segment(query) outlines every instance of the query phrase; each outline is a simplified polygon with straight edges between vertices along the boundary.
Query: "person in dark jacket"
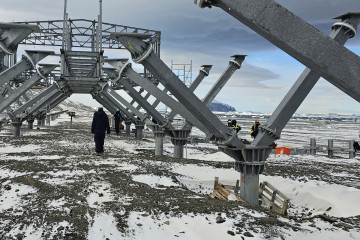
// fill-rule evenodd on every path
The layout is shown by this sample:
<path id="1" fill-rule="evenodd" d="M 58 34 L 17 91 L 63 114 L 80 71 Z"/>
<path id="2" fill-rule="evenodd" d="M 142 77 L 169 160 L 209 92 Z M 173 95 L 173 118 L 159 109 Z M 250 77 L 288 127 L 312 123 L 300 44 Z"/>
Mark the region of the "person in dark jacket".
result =
<path id="1" fill-rule="evenodd" d="M 232 128 L 237 131 L 235 132 L 238 133 L 241 129 L 240 125 L 236 123 L 238 122 L 234 119 L 231 121 Z"/>
<path id="2" fill-rule="evenodd" d="M 121 120 L 121 115 L 119 110 L 118 109 L 114 115 L 115 123 L 115 131 L 118 136 L 120 131 L 119 127 Z"/>
<path id="3" fill-rule="evenodd" d="M 260 123 L 258 119 L 257 120 L 256 118 L 255 123 L 252 127 L 250 133 L 251 137 L 254 138 L 256 137 L 259 131 L 259 129 Z"/>
<path id="4" fill-rule="evenodd" d="M 94 134 L 95 148 L 97 155 L 101 155 L 104 151 L 103 145 L 104 147 L 105 132 L 107 132 L 107 134 L 110 134 L 110 127 L 108 117 L 104 111 L 102 107 L 99 107 L 97 112 L 94 113 L 92 124 L 91 132 Z"/>

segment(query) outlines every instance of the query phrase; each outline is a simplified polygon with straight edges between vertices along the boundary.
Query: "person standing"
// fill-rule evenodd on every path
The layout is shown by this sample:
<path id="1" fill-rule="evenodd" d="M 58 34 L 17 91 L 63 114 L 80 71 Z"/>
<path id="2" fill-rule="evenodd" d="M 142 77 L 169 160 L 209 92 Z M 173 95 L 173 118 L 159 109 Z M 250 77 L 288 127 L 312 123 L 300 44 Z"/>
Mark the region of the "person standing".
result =
<path id="1" fill-rule="evenodd" d="M 118 109 L 114 115 L 115 123 L 115 131 L 118 136 L 120 131 L 119 127 L 121 119 L 121 115 L 119 110 Z"/>
<path id="2" fill-rule="evenodd" d="M 255 123 L 252 127 L 250 133 L 251 137 L 254 138 L 256 137 L 259 131 L 259 129 L 260 123 L 258 119 L 257 120 L 256 118 Z"/>
<path id="3" fill-rule="evenodd" d="M 93 117 L 91 131 L 94 135 L 95 147 L 96 154 L 99 155 L 103 154 L 104 150 L 103 145 L 104 147 L 105 132 L 107 132 L 107 134 L 110 134 L 110 127 L 108 117 L 105 112 L 104 113 L 103 107 L 99 107 L 97 112 L 95 112 Z"/>
<path id="4" fill-rule="evenodd" d="M 237 134 L 241 129 L 241 128 L 239 124 L 237 124 L 237 120 L 233 119 L 231 122 L 232 127 L 236 132 Z"/>

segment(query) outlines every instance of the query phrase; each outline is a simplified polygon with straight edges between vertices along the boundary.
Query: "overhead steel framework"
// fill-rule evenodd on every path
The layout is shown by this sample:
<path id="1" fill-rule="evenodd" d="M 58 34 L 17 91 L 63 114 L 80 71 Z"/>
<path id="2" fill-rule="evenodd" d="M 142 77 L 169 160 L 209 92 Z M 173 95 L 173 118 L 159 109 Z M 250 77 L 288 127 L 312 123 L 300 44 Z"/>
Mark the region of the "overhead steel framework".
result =
<path id="1" fill-rule="evenodd" d="M 95 51 L 96 49 L 96 36 L 98 31 L 99 21 L 83 19 L 68 19 L 65 29 L 65 35 L 64 32 L 64 20 L 38 21 L 15 22 L 18 24 L 28 24 L 39 28 L 39 32 L 33 32 L 22 41 L 20 44 L 40 46 L 50 46 L 63 47 L 64 36 L 70 35 L 70 46 L 75 49 L 80 48 L 84 48 Z M 103 49 L 125 49 L 125 47 L 119 42 L 109 39 L 108 37 L 112 32 L 135 33 L 144 33 L 151 34 L 151 41 L 155 47 L 155 51 L 159 56 L 160 54 L 161 32 L 159 31 L 127 26 L 102 22 L 101 41 Z"/>

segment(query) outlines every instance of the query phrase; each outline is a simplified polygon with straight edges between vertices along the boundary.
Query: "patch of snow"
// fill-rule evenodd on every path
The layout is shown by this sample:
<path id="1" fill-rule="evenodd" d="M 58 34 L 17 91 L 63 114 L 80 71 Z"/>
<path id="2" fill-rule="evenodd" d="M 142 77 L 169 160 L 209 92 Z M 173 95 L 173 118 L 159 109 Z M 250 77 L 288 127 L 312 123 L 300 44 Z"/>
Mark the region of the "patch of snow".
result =
<path id="1" fill-rule="evenodd" d="M 148 185 L 155 188 L 155 187 L 164 186 L 168 187 L 173 186 L 178 186 L 178 184 L 174 183 L 171 178 L 167 177 L 152 175 L 132 175 L 132 179 L 135 181 L 147 184 Z"/>
<path id="2" fill-rule="evenodd" d="M 279 177 L 268 176 L 260 175 L 260 181 L 267 181 L 278 189 L 288 197 L 290 198 L 290 202 L 295 205 L 295 207 L 305 206 L 311 209 L 315 209 L 313 215 L 325 213 L 325 212 L 329 215 L 337 217 L 347 217 L 360 215 L 360 208 L 355 206 L 359 205 L 360 194 L 360 190 L 355 188 L 334 184 L 330 184 L 323 182 L 310 180 L 305 183 Z M 330 207 L 331 207 L 331 211 L 325 211 Z"/>
<path id="3" fill-rule="evenodd" d="M 0 198 L 0 203 L 1 201 L 0 208 L 0 212 L 2 212 L 8 209 L 13 208 L 14 208 L 21 203 L 23 203 L 21 198 L 25 195 L 30 194 L 36 193 L 37 191 L 36 189 L 30 186 L 26 185 L 14 184 L 10 184 L 10 181 L 5 181 L 7 182 L 2 183 L 3 186 L 0 192 L 1 193 Z M 11 190 L 5 190 L 3 187 L 7 184 L 11 186 Z"/>
<path id="4" fill-rule="evenodd" d="M 127 239 L 124 237 L 122 237 L 122 233 L 117 229 L 117 222 L 115 218 L 112 214 L 102 213 L 97 213 L 94 218 L 90 220 L 88 236 L 88 240 L 111 239 Z M 89 215 L 88 218 L 90 218 Z"/>

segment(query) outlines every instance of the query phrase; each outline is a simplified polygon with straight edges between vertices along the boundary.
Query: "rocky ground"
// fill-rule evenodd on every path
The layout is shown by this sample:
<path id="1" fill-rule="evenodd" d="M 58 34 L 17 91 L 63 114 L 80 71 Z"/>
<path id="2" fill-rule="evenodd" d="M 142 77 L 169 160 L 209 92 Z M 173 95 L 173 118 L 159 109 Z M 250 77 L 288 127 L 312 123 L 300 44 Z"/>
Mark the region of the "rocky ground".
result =
<path id="1" fill-rule="evenodd" d="M 320 214 L 309 208 L 290 205 L 290 215 L 285 217 L 265 209 L 233 201 L 223 201 L 210 198 L 211 183 L 204 184 L 178 170 L 187 167 L 222 172 L 233 172 L 233 162 L 223 161 L 219 162 L 194 159 L 175 159 L 168 156 L 155 156 L 151 147 L 154 143 L 150 137 L 138 142 L 133 136 L 111 134 L 106 137 L 106 153 L 103 157 L 95 156 L 94 151 L 93 137 L 89 132 L 89 124 L 79 122 L 70 128 L 68 123 L 61 122 L 55 126 L 29 130 L 24 127 L 20 138 L 13 138 L 9 124 L 0 133 L 0 239 L 141 239 L 139 234 L 149 221 L 160 231 L 171 231 L 167 236 L 171 238 L 193 239 L 188 231 L 180 228 L 167 229 L 180 219 L 184 228 L 188 222 L 195 221 L 216 227 L 221 225 L 221 239 L 245 239 L 249 238 L 264 239 L 289 239 L 296 236 L 327 233 L 331 236 L 344 236 L 355 239 L 360 236 L 360 216 L 342 217 L 333 217 L 329 214 Z M 313 161 L 302 156 L 292 156 L 291 165 L 282 158 L 269 158 L 264 175 L 282 177 L 301 182 L 317 180 L 360 189 L 359 178 L 359 160 L 353 160 L 349 163 Z M 191 145 L 190 151 L 200 153 L 215 153 L 214 148 L 208 148 L 203 145 Z M 105 231 L 106 227 L 98 222 L 103 213 L 106 219 L 110 219 L 116 229 Z M 169 155 L 171 151 L 165 149 Z"/>

